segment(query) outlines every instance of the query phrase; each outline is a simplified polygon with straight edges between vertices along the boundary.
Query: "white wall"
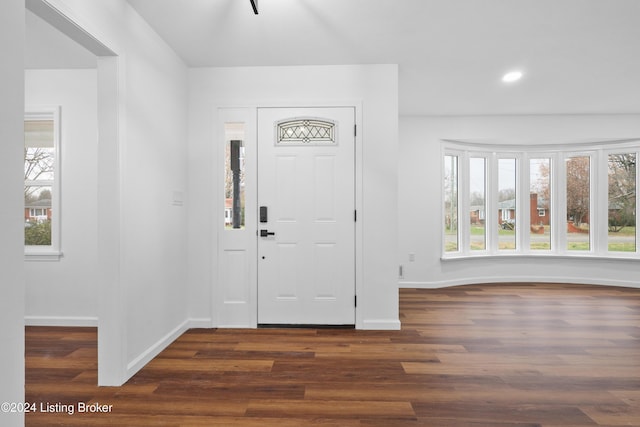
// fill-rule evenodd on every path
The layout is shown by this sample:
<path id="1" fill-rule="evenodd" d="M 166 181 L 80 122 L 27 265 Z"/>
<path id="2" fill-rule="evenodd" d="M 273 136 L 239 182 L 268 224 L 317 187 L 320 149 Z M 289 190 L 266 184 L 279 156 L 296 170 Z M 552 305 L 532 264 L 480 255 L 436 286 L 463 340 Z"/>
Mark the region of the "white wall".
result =
<path id="1" fill-rule="evenodd" d="M 108 372 L 98 371 L 102 385 L 117 385 L 132 375 L 183 331 L 187 326 L 186 274 L 186 207 L 173 202 L 185 195 L 187 174 L 186 150 L 187 120 L 187 69 L 183 62 L 134 10 L 125 0 L 90 2 L 74 0 L 46 0 L 79 26 L 99 40 L 117 55 L 117 61 L 98 60 L 98 103 L 100 135 L 98 150 L 98 205 L 100 222 L 98 226 L 98 271 L 96 281 L 100 281 L 99 336 L 99 363 L 108 367 Z M 102 118 L 114 125 L 102 130 Z M 108 110 L 114 104 L 119 111 Z"/>
<path id="2" fill-rule="evenodd" d="M 187 175 L 187 70 L 184 64 L 133 10 L 128 5 L 117 30 L 127 32 L 126 65 L 127 132 L 122 169 L 122 265 L 121 275 L 125 298 L 127 376 L 132 375 L 165 346 L 185 330 L 187 317 L 186 280 L 186 206 L 174 204 L 174 192 L 185 194 Z"/>
<path id="3" fill-rule="evenodd" d="M 25 266 L 25 282 L 26 303 L 25 317 L 27 325 L 78 326 L 97 326 L 98 308 L 98 283 L 95 279 L 97 265 L 97 74 L 95 69 L 77 70 L 26 70 L 25 75 L 25 103 L 28 107 L 61 106 L 61 169 L 59 177 L 62 183 L 61 194 L 61 248 L 64 256 L 58 261 L 26 261 Z"/>
<path id="4" fill-rule="evenodd" d="M 214 135 L 216 107 L 257 106 L 284 105 L 288 106 L 319 105 L 331 106 L 333 102 L 358 101 L 362 103 L 362 189 L 361 193 L 363 210 L 359 216 L 362 226 L 363 243 L 362 264 L 362 287 L 358 296 L 358 312 L 360 327 L 377 328 L 399 328 L 398 315 L 397 269 L 397 152 L 398 88 L 397 65 L 373 65 L 369 66 L 331 66 L 213 68 L 190 70 L 189 176 L 189 295 L 190 317 L 196 319 L 215 319 L 211 303 L 216 284 L 216 237 L 209 221 L 203 221 L 203 213 L 209 213 L 213 221 L 220 210 L 213 199 L 215 178 L 213 146 L 217 141 Z"/>
<path id="5" fill-rule="evenodd" d="M 0 340 L 2 347 L 0 354 L 0 402 L 24 402 L 24 294 L 23 259 L 24 255 L 23 236 L 23 194 L 24 130 L 23 126 L 24 106 L 24 81 L 23 58 L 24 20 L 24 0 L 8 0 L 3 2 L 0 18 L 0 52 L 2 52 L 2 65 L 0 69 L 0 156 L 0 274 Z M 0 425 L 10 427 L 24 425 L 24 414 L 0 412 Z"/>
<path id="6" fill-rule="evenodd" d="M 520 144 L 581 142 L 620 138 L 640 138 L 640 115 L 590 115 L 585 116 L 484 116 L 462 117 L 402 117 L 400 121 L 400 184 L 399 188 L 400 238 L 399 249 L 401 262 L 404 266 L 404 280 L 400 280 L 400 286 L 435 287 L 473 283 L 515 281 L 537 281 L 604 284 L 640 286 L 637 261 L 600 260 L 590 259 L 583 260 L 562 258 L 553 259 L 513 258 L 498 260 L 494 258 L 441 261 L 441 235 L 442 211 L 440 207 L 441 189 L 441 156 L 440 139 L 477 140 L 491 142 Z M 409 253 L 415 253 L 415 262 L 409 262 Z"/>

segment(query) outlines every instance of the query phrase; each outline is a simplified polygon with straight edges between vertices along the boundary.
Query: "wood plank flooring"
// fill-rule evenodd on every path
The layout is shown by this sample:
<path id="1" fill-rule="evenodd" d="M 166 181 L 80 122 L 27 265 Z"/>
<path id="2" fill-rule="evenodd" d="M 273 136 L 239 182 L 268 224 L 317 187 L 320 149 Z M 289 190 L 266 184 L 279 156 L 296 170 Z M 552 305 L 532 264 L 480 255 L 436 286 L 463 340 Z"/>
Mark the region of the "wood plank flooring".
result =
<path id="1" fill-rule="evenodd" d="M 417 426 L 640 426 L 640 289 L 553 284 L 488 284 L 433 290 L 400 290 L 401 331 L 373 331 L 320 329 L 190 330 L 120 388 L 97 388 L 97 336 L 94 328 L 64 328 L 30 327 L 26 329 L 26 401 L 38 405 L 38 411 L 26 415 L 26 426 L 278 426 L 366 426 L 370 427 Z M 79 402 L 112 405 L 107 413 L 77 413 Z M 40 404 L 74 409 L 74 413 L 40 411 Z"/>

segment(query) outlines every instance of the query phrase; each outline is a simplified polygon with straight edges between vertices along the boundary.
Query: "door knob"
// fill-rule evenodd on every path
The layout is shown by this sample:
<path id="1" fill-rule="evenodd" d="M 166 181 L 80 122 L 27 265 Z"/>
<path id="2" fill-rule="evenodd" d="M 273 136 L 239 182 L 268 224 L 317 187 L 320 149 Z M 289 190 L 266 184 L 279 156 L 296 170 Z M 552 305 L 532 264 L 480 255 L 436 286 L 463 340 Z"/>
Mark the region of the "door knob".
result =
<path id="1" fill-rule="evenodd" d="M 269 232 L 268 230 L 262 229 L 260 231 L 260 236 L 262 237 L 266 237 L 275 235 L 275 232 Z"/>

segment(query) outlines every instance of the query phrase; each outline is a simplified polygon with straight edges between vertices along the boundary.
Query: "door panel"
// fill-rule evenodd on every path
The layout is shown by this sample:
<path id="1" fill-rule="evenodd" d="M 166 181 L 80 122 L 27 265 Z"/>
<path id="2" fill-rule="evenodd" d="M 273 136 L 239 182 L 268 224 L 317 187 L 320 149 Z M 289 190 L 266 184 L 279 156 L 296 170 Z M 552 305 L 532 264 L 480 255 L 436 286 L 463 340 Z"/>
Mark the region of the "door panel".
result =
<path id="1" fill-rule="evenodd" d="M 267 207 L 269 213 L 268 222 L 259 224 L 259 228 L 275 235 L 258 236 L 258 324 L 317 324 L 338 325 L 355 323 L 355 225 L 354 220 L 355 192 L 354 165 L 355 159 L 354 108 L 266 108 L 258 110 L 258 205 Z"/>

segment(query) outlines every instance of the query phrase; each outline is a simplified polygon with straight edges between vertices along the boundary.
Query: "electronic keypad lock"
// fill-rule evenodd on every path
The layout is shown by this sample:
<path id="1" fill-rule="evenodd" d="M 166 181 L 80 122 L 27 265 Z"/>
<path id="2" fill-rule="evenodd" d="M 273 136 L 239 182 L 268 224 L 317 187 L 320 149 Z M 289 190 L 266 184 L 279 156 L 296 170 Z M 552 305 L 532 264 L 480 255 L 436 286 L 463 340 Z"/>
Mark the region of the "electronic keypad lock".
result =
<path id="1" fill-rule="evenodd" d="M 259 219 L 260 223 L 264 223 L 268 222 L 268 211 L 266 206 L 260 206 L 259 211 Z"/>

